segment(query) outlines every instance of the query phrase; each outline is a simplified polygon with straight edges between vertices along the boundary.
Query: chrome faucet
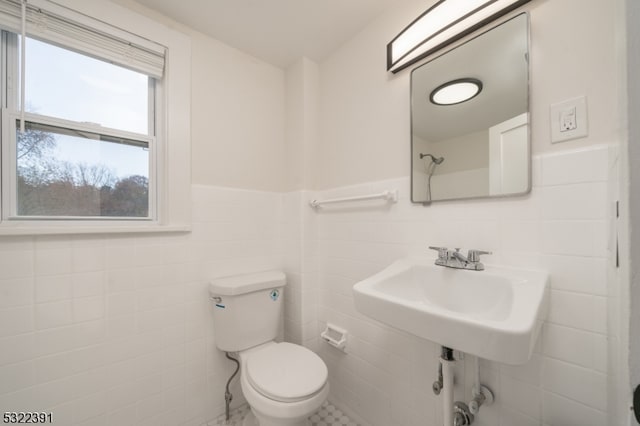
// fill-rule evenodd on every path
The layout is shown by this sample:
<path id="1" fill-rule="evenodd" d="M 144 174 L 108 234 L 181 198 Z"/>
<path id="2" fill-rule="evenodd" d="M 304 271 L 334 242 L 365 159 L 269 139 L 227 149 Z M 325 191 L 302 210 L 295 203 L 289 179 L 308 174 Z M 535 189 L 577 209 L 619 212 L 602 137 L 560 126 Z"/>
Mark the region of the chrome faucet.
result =
<path id="1" fill-rule="evenodd" d="M 480 256 L 484 254 L 492 254 L 492 252 L 472 249 L 468 250 L 467 257 L 460 253 L 460 248 L 455 248 L 455 251 L 444 247 L 437 247 L 429 246 L 430 249 L 438 251 L 438 258 L 435 262 L 436 265 L 452 268 L 480 271 L 484 270 L 484 266 L 480 261 Z"/>

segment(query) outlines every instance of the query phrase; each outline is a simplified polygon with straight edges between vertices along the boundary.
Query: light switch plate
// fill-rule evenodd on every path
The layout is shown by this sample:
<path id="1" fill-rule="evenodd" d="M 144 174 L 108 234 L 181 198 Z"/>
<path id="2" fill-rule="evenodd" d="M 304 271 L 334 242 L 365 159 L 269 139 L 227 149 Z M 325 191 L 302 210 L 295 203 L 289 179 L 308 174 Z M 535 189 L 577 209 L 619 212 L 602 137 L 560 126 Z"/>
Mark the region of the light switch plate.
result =
<path id="1" fill-rule="evenodd" d="M 588 127 L 587 104 L 585 95 L 579 97 L 573 98 L 560 103 L 552 104 L 550 110 L 551 142 L 557 143 L 580 138 L 588 136 Z"/>

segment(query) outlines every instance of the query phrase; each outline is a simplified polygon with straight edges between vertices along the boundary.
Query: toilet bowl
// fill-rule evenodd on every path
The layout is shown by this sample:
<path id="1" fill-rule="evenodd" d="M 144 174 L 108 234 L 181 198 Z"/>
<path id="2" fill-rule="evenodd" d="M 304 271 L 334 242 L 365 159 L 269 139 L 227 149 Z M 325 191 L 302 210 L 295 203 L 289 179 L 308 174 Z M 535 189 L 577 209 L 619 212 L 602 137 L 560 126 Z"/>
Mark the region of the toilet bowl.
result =
<path id="1" fill-rule="evenodd" d="M 317 410 L 327 398 L 329 391 L 329 385 L 327 379 L 327 369 L 323 361 L 313 352 L 301 346 L 289 343 L 280 343 L 270 342 L 240 353 L 241 370 L 240 377 L 242 391 L 251 408 L 252 414 L 245 418 L 243 426 L 303 426 L 309 424 L 307 418 Z"/>
<path id="2" fill-rule="evenodd" d="M 308 424 L 307 418 L 315 412 L 327 398 L 329 390 L 327 367 L 319 356 L 305 347 L 291 343 L 276 343 L 282 311 L 283 292 L 286 282 L 284 274 L 280 271 L 267 271 L 256 273 L 216 279 L 210 283 L 209 290 L 213 304 L 215 343 L 220 351 L 238 353 L 240 360 L 240 380 L 242 392 L 251 408 L 251 414 L 244 419 L 243 426 L 303 426 Z"/>

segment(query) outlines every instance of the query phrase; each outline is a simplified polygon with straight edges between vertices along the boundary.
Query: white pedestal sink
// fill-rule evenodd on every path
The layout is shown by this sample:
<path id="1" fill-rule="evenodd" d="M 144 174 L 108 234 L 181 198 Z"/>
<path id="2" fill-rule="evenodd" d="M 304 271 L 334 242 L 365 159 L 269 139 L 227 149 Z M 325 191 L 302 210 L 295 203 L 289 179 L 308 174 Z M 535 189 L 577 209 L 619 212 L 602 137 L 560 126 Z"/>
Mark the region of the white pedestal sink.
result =
<path id="1" fill-rule="evenodd" d="M 432 259 L 412 257 L 397 261 L 375 275 L 356 284 L 353 289 L 355 305 L 358 311 L 376 320 L 447 347 L 495 361 L 510 364 L 522 364 L 528 361 L 547 310 L 548 274 L 540 271 L 486 265 L 484 271 L 473 271 L 435 266 Z"/>

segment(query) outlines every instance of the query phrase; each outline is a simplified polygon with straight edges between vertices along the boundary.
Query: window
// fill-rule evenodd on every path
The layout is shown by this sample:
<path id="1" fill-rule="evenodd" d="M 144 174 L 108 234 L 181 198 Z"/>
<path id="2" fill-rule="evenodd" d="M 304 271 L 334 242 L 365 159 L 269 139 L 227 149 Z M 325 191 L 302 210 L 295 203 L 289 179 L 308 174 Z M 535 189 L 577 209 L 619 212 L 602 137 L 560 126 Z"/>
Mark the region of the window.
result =
<path id="1" fill-rule="evenodd" d="M 24 70 L 20 69 L 22 48 L 19 24 L 22 17 L 21 4 L 18 0 L 0 0 L 1 56 L 0 102 L 2 121 L 2 193 L 0 233 L 37 233 L 48 227 L 47 232 L 98 232 L 102 230 L 122 230 L 185 229 L 189 220 L 189 162 L 188 95 L 174 95 L 172 105 L 167 102 L 168 94 L 180 88 L 189 90 L 188 66 L 176 63 L 190 53 L 185 38 L 143 18 L 125 22 L 138 22 L 144 38 L 88 17 L 91 13 L 112 14 L 113 23 L 134 13 L 113 4 L 107 12 L 99 0 L 59 0 L 80 8 L 80 14 L 61 5 L 42 0 L 30 0 L 27 4 Z M 151 35 L 160 35 L 164 45 L 149 41 Z M 165 62 L 173 64 L 171 76 L 164 74 Z M 183 51 L 169 56 L 170 46 L 180 46 Z M 20 97 L 24 90 L 24 111 Z M 24 89 L 19 85 L 24 77 Z"/>
<path id="2" fill-rule="evenodd" d="M 67 218 L 103 218 L 152 219 L 154 211 L 152 203 L 156 177 L 150 173 L 155 151 L 154 79 L 144 74 L 27 37 L 25 72 L 25 130 L 21 132 L 12 100 L 20 98 L 15 86 L 6 85 L 5 123 L 11 134 L 8 141 L 10 154 L 8 167 L 11 173 L 8 205 L 13 207 L 6 213 L 8 219 Z M 3 59 L 6 64 L 19 64 L 18 60 L 10 56 L 21 50 L 14 43 L 20 39 L 16 34 L 3 32 L 6 55 Z M 19 71 L 15 67 L 7 69 L 8 81 L 15 81 Z"/>

